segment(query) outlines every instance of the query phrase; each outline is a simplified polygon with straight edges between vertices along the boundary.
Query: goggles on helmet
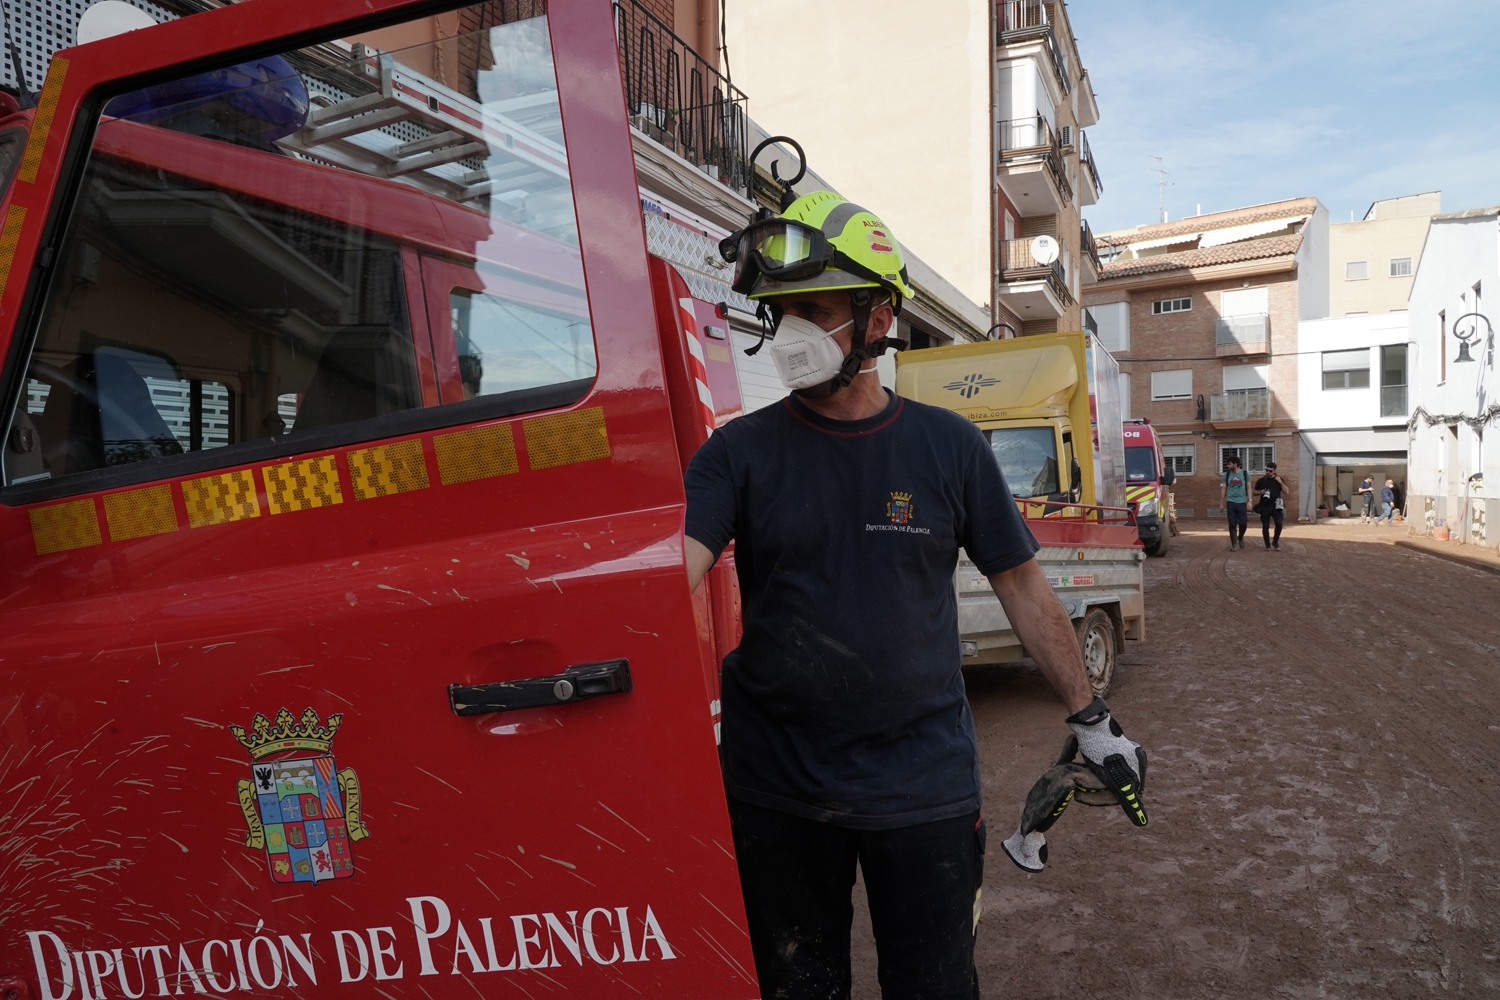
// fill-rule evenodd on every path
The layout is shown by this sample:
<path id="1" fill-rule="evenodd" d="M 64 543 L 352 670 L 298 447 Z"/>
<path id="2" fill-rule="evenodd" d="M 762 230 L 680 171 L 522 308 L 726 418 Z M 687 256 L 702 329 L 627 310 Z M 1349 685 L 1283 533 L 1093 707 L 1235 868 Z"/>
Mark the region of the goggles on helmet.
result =
<path id="1" fill-rule="evenodd" d="M 833 245 L 821 230 L 797 221 L 783 218 L 770 218 L 755 222 L 720 242 L 720 253 L 724 260 L 736 265 L 732 289 L 741 294 L 751 294 L 759 277 L 763 276 L 781 281 L 801 281 L 815 277 L 830 267 L 859 276 L 887 288 L 893 287 L 887 279 L 850 258 Z"/>

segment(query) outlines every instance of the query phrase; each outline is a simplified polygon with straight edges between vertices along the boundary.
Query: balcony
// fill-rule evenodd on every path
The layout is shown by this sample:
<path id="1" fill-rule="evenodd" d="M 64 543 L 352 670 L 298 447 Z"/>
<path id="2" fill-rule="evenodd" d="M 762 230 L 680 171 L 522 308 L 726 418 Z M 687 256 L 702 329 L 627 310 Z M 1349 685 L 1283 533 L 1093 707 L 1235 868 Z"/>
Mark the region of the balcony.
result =
<path id="1" fill-rule="evenodd" d="M 1080 263 L 1091 265 L 1084 268 L 1081 278 L 1083 284 L 1092 284 L 1096 282 L 1102 265 L 1098 252 L 1097 245 L 1087 220 L 1080 220 Z"/>
<path id="2" fill-rule="evenodd" d="M 1058 214 L 1072 201 L 1073 193 L 1064 168 L 1063 149 L 1059 136 L 1045 117 L 1039 113 L 1033 116 L 1000 122 L 1000 147 L 997 181 L 1023 217 Z"/>
<path id="3" fill-rule="evenodd" d="M 1070 72 L 1065 53 L 1058 41 L 1054 25 L 1054 3 L 1041 0 L 1001 0 L 997 19 L 1000 32 L 999 44 L 1003 46 L 1019 44 L 1034 40 L 1042 40 L 1050 55 L 1054 75 L 1064 95 L 1071 92 Z"/>
<path id="4" fill-rule="evenodd" d="M 1084 131 L 1078 129 L 1079 141 L 1080 182 L 1078 200 L 1080 206 L 1090 206 L 1097 203 L 1102 196 L 1103 190 L 1097 166 Z"/>
<path id="5" fill-rule="evenodd" d="M 631 125 L 733 190 L 750 192 L 751 174 L 748 158 L 748 125 L 745 95 L 637 0 L 615 0 L 613 6 L 617 43 L 625 89 L 626 107 Z"/>
<path id="6" fill-rule="evenodd" d="M 1215 329 L 1216 356 L 1220 357 L 1267 354 L 1271 352 L 1269 317 L 1265 314 L 1244 315 L 1223 317 L 1216 320 Z"/>
<path id="7" fill-rule="evenodd" d="M 1221 431 L 1242 431 L 1263 430 L 1269 428 L 1272 422 L 1272 397 L 1269 389 L 1252 389 L 1225 392 L 1210 398 L 1210 422 L 1215 429 Z"/>
<path id="8" fill-rule="evenodd" d="M 1380 388 L 1380 414 L 1381 418 L 1408 416 L 1407 395 L 1407 387 L 1403 385 L 1387 385 Z"/>
<path id="9" fill-rule="evenodd" d="M 1073 300 L 1068 288 L 1065 265 L 1068 253 L 1065 242 L 1059 239 L 1059 255 L 1057 260 L 1047 265 L 1037 263 L 1032 254 L 1032 238 L 1003 241 L 1001 245 L 1001 270 L 998 291 L 1002 301 L 1018 316 L 1025 320 L 1051 319 L 1060 317 Z"/>

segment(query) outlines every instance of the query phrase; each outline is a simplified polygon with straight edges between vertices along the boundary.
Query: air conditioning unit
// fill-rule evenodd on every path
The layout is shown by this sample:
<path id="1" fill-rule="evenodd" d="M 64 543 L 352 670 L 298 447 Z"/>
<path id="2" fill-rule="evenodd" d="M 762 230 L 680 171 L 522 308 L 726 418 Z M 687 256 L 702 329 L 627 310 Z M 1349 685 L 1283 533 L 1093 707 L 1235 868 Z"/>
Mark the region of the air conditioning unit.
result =
<path id="1" fill-rule="evenodd" d="M 1070 147 L 1073 145 L 1073 134 L 1074 130 L 1072 126 L 1062 126 L 1059 130 L 1061 146 Z"/>

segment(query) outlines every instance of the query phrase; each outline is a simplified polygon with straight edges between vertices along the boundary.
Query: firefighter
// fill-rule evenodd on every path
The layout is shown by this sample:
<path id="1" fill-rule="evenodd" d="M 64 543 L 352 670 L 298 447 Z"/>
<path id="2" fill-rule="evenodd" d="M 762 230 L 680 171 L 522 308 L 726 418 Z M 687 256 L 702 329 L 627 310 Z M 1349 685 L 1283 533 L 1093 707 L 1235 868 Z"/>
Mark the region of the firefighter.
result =
<path id="1" fill-rule="evenodd" d="M 953 412 L 898 397 L 880 386 L 874 360 L 895 343 L 895 317 L 911 292 L 900 246 L 878 217 L 829 191 L 799 197 L 780 217 L 767 214 L 720 245 L 735 267 L 735 288 L 760 302 L 774 336 L 769 351 L 789 397 L 717 429 L 687 468 L 686 558 L 693 590 L 732 540 L 743 599 L 743 642 L 723 662 L 721 759 L 761 995 L 782 998 L 845 996 L 850 988 L 851 894 L 857 863 L 864 874 L 885 997 L 972 998 L 979 993 L 973 959 L 985 846 L 977 745 L 963 680 L 953 576 L 960 546 L 988 578 L 1026 648 L 1061 697 L 1085 758 L 1101 766 L 1108 759 L 1127 788 L 1138 757 L 1101 700 L 1090 692 L 1073 626 L 1034 558 L 1037 548 L 980 430 Z"/>

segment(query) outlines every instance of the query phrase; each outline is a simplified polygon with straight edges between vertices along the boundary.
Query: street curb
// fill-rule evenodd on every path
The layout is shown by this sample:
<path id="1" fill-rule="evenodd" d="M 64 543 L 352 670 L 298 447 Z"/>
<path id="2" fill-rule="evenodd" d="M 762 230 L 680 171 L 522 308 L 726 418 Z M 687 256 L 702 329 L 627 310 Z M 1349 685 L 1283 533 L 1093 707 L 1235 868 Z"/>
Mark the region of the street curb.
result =
<path id="1" fill-rule="evenodd" d="M 1429 555 L 1473 568 L 1500 575 L 1500 566 L 1487 561 L 1478 560 L 1462 554 L 1445 552 L 1432 549 L 1405 540 L 1397 540 L 1392 543 L 1400 547 Z"/>

